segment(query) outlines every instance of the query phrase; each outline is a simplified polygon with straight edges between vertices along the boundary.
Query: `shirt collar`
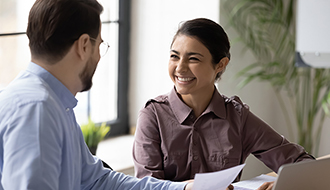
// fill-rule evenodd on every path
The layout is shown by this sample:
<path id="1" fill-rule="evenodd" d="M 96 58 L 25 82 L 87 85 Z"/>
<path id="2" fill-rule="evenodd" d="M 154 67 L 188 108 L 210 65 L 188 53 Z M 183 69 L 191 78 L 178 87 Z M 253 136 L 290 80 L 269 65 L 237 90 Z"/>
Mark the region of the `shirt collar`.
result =
<path id="1" fill-rule="evenodd" d="M 192 112 L 193 110 L 182 101 L 179 97 L 176 91 L 175 86 L 171 91 L 169 95 L 169 100 L 171 108 L 174 114 L 178 121 L 182 124 L 186 119 Z M 206 109 L 202 114 L 202 115 L 207 113 L 212 112 L 217 116 L 220 118 L 226 118 L 226 114 L 225 103 L 224 99 L 220 94 L 216 88 L 215 89 L 215 90 L 211 100 L 210 103 Z"/>
<path id="2" fill-rule="evenodd" d="M 62 84 L 59 80 L 46 70 L 40 66 L 32 62 L 30 62 L 26 70 L 36 75 L 46 82 L 53 91 L 58 97 L 59 99 L 65 107 L 65 108 L 69 108 L 73 109 L 77 104 L 78 101 L 77 100 L 74 95 L 70 92 L 68 88 Z"/>
<path id="3" fill-rule="evenodd" d="M 219 93 L 216 86 L 211 100 L 208 106 L 204 112 L 203 114 L 206 113 L 212 112 L 217 116 L 220 118 L 226 118 L 226 114 L 225 101 L 224 97 Z"/>
<path id="4" fill-rule="evenodd" d="M 179 97 L 176 91 L 175 86 L 171 91 L 169 95 L 169 100 L 171 108 L 178 121 L 182 124 L 185 120 L 190 114 L 193 110 L 182 101 Z"/>

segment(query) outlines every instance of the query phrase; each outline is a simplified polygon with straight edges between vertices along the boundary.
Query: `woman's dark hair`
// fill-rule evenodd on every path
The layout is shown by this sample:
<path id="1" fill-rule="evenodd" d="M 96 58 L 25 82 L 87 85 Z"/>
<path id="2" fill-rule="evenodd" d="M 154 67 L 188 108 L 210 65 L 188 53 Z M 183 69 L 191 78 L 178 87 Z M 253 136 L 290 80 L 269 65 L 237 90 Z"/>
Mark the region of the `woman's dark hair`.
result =
<path id="1" fill-rule="evenodd" d="M 212 63 L 215 65 L 219 63 L 222 58 L 227 57 L 230 59 L 230 45 L 228 37 L 224 30 L 220 25 L 213 21 L 205 18 L 196 18 L 198 19 L 189 20 L 183 23 L 179 28 L 173 39 L 171 47 L 177 36 L 182 35 L 193 37 L 195 38 L 205 45 L 205 46 L 209 51 L 212 56 Z M 216 80 L 219 80 L 224 70 L 216 75 Z"/>
<path id="2" fill-rule="evenodd" d="M 100 15 L 104 8 L 95 0 L 36 0 L 36 1 L 30 11 L 28 20 L 27 35 L 29 39 L 29 44 L 32 56 L 35 57 L 47 59 L 47 62 L 54 63 L 62 59 L 66 54 L 74 42 L 83 34 L 87 34 L 94 38 L 98 36 L 100 28 Z"/>

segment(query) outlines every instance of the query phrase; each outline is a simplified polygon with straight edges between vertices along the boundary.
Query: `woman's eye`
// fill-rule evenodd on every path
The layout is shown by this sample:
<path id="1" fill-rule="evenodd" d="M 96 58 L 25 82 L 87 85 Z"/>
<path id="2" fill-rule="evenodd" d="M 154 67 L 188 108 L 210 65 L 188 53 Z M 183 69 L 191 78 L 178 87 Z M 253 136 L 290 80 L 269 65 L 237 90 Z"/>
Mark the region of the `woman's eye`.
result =
<path id="1" fill-rule="evenodd" d="M 199 61 L 199 59 L 195 57 L 190 57 L 189 60 L 195 61 Z"/>
<path id="2" fill-rule="evenodd" d="M 174 59 L 178 59 L 179 57 L 177 55 L 173 54 L 169 56 L 171 57 L 169 58 Z"/>

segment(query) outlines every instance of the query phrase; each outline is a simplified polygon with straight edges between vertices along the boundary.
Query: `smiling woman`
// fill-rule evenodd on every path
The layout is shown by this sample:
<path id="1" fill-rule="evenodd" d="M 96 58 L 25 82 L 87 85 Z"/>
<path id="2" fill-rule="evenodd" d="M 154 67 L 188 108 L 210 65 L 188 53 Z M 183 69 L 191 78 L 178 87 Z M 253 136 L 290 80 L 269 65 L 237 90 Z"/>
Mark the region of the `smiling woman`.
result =
<path id="1" fill-rule="evenodd" d="M 242 164 L 251 153 L 276 172 L 282 164 L 296 162 L 304 160 L 313 159 L 313 157 L 307 154 L 301 146 L 291 143 L 275 131 L 267 124 L 251 112 L 248 107 L 236 96 L 229 98 L 219 93 L 215 86 L 215 82 L 219 80 L 229 61 L 230 55 L 229 51 L 230 47 L 227 35 L 220 25 L 208 19 L 200 18 L 183 22 L 173 39 L 170 52 L 170 58 L 168 66 L 169 75 L 175 85 L 169 94 L 161 95 L 148 101 L 143 109 L 139 113 L 133 149 L 133 157 L 137 177 L 149 176 L 169 180 L 179 181 L 193 179 L 196 173 L 202 173 L 218 171 Z M 241 179 L 239 175 L 236 180 Z"/>
<path id="2" fill-rule="evenodd" d="M 180 95 L 182 99 L 188 106 L 193 108 L 196 117 L 198 117 L 204 110 L 212 97 L 214 89 L 214 83 L 216 79 L 218 74 L 224 70 L 228 63 L 228 58 L 226 57 L 221 59 L 220 63 L 213 64 L 213 60 L 209 50 L 201 43 L 198 39 L 181 34 L 175 38 L 171 48 L 171 54 L 169 64 L 169 74 L 175 86 L 176 91 Z M 199 106 L 194 107 L 194 101 L 200 102 Z"/>

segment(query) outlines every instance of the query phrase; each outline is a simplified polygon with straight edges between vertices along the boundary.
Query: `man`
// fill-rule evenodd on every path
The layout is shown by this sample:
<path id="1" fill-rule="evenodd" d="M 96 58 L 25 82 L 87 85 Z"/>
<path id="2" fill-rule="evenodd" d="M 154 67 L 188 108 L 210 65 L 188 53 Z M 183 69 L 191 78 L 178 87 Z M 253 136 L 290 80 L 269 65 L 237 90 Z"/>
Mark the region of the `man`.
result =
<path id="1" fill-rule="evenodd" d="M 100 33 L 100 15 L 103 9 L 101 5 L 95 0 L 37 0 L 30 11 L 27 32 L 32 60 L 29 64 L 27 69 L 23 72 L 0 93 L 0 177 L 1 181 L 0 189 L 12 190 L 29 189 L 57 189 L 62 190 L 93 189 L 191 189 L 192 183 L 163 181 L 148 177 L 139 179 L 103 168 L 101 160 L 92 156 L 85 144 L 80 128 L 77 124 L 73 110 L 77 103 L 75 96 L 78 92 L 91 89 L 92 83 L 92 78 L 100 58 L 99 47 L 102 41 Z"/>

